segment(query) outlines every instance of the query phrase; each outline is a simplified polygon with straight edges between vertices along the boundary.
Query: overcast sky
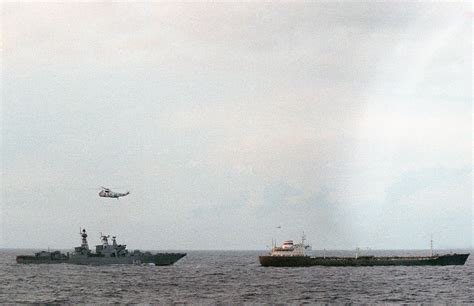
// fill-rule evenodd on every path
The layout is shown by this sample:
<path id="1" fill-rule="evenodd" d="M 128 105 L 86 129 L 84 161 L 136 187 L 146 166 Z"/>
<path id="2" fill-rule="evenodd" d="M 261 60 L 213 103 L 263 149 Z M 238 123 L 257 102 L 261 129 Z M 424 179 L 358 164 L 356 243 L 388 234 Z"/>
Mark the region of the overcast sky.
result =
<path id="1" fill-rule="evenodd" d="M 299 239 L 303 230 L 315 249 L 343 249 L 428 249 L 431 233 L 438 248 L 467 248 L 473 245 L 472 182 L 472 10 L 469 3 L 410 3 L 405 1 L 369 3 L 125 3 L 34 3 L 2 2 L 1 198 L 0 247 L 71 248 L 80 244 L 79 226 L 89 230 L 89 245 L 99 244 L 99 232 L 118 236 L 118 242 L 133 248 L 164 249 L 265 249 L 272 240 Z M 132 192 L 121 200 L 98 198 L 99 185 Z"/>

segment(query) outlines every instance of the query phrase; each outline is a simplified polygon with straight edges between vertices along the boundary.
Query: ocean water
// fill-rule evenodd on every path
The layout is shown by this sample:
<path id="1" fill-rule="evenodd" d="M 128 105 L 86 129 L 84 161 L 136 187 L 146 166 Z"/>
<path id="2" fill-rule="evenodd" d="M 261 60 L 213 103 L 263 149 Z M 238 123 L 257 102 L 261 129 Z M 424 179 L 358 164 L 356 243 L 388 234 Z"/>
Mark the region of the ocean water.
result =
<path id="1" fill-rule="evenodd" d="M 33 250 L 0 250 L 0 303 L 208 303 L 323 303 L 327 302 L 344 303 L 348 302 L 361 303 L 474 303 L 474 261 L 472 254 L 464 266 L 378 267 L 329 267 L 283 268 L 261 267 L 258 262 L 258 255 L 264 255 L 266 251 L 189 251 L 187 256 L 172 266 L 163 267 L 130 265 L 104 266 L 80 266 L 63 264 L 51 265 L 20 265 L 15 263 L 15 256 L 19 254 L 32 254 Z M 393 251 L 373 252 L 376 255 L 400 255 L 425 254 L 428 252 Z M 349 252 L 327 252 L 328 255 L 354 255 Z"/>

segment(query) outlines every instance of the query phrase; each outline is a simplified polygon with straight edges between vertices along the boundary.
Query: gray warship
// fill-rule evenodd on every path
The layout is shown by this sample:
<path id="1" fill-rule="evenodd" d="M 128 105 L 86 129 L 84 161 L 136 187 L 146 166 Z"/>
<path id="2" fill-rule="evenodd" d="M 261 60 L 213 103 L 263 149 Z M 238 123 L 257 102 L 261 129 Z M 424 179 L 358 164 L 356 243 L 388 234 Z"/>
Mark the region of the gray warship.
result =
<path id="1" fill-rule="evenodd" d="M 16 257 L 16 262 L 20 264 L 59 264 L 64 263 L 68 264 L 89 265 L 133 264 L 152 264 L 160 266 L 172 265 L 187 254 L 185 253 L 158 253 L 144 252 L 137 250 L 130 252 L 126 249 L 126 245 L 117 244 L 115 235 L 112 238 L 112 244 L 108 244 L 110 236 L 101 235 L 101 240 L 102 244 L 96 246 L 95 252 L 92 252 L 89 248 L 87 240 L 88 236 L 85 229 L 79 232 L 82 238 L 81 246 L 74 248 L 74 252 L 65 254 L 58 251 L 44 251 L 38 252 L 33 255 L 20 255 Z"/>

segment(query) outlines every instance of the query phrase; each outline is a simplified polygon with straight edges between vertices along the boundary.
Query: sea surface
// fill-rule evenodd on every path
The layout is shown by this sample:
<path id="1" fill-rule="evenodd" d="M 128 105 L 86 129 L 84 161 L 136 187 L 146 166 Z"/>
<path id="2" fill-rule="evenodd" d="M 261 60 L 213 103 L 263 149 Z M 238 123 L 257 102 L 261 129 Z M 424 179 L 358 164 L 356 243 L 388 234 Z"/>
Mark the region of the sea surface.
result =
<path id="1" fill-rule="evenodd" d="M 372 267 L 327 267 L 283 268 L 261 267 L 258 262 L 258 255 L 264 255 L 266 251 L 189 251 L 187 256 L 172 266 L 165 267 L 133 265 L 99 266 L 82 266 L 62 264 L 48 265 L 20 265 L 15 263 L 15 256 L 19 254 L 31 254 L 36 250 L 0 250 L 0 303 L 202 303 L 324 303 L 328 302 L 343 303 L 349 302 L 360 303 L 474 303 L 474 261 L 472 254 L 464 266 Z M 430 251 L 370 251 L 374 255 L 426 255 Z M 326 255 L 338 255 L 353 256 L 355 252 L 327 251 Z M 468 250 L 456 250 L 457 253 L 464 252 L 473 252 Z"/>

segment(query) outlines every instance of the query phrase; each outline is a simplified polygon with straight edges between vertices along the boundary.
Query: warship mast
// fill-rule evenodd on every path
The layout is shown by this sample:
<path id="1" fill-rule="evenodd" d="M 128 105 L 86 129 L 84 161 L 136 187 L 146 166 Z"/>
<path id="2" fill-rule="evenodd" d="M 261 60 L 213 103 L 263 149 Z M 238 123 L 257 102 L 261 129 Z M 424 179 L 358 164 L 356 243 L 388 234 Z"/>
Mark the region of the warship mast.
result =
<path id="1" fill-rule="evenodd" d="M 89 250 L 89 248 L 87 240 L 88 235 L 87 234 L 85 229 L 82 229 L 82 232 L 80 228 L 80 234 L 82 238 L 81 247 L 82 248 L 87 249 L 85 250 Z"/>

